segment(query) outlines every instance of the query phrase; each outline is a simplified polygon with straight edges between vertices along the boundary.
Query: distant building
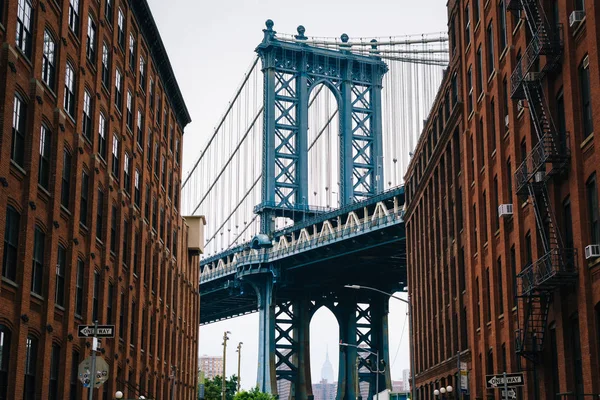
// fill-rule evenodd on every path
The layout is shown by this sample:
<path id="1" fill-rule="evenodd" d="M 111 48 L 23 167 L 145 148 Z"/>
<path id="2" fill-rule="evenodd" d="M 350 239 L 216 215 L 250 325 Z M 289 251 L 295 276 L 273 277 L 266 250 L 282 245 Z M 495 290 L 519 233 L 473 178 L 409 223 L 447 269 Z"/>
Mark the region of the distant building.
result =
<path id="1" fill-rule="evenodd" d="M 199 367 L 201 372 L 204 373 L 205 379 L 212 379 L 217 375 L 221 376 L 223 369 L 223 356 L 210 356 L 204 355 L 199 358 Z"/>
<path id="2" fill-rule="evenodd" d="M 336 398 L 337 390 L 337 382 L 334 381 L 334 373 L 332 365 L 329 359 L 328 352 L 327 350 L 326 355 L 326 359 L 322 367 L 321 372 L 321 380 L 319 383 L 313 384 L 313 390 L 314 400 L 333 400 Z"/>
<path id="3" fill-rule="evenodd" d="M 404 390 L 409 391 L 410 389 L 410 370 L 408 369 L 403 369 L 402 374 L 402 380 L 404 384 Z"/>
<path id="4" fill-rule="evenodd" d="M 396 393 L 405 391 L 405 381 L 403 380 L 395 380 L 393 381 L 392 382 L 392 392 Z"/>
<path id="5" fill-rule="evenodd" d="M 332 365 L 329 359 L 328 352 L 327 350 L 326 355 L 326 359 L 322 367 L 321 372 L 321 379 L 325 381 L 326 382 L 330 382 L 330 383 L 334 382 L 334 374 Z"/>
<path id="6" fill-rule="evenodd" d="M 312 385 L 313 389 L 314 400 L 335 400 L 337 392 L 337 382 L 329 382 L 325 379 L 322 379 L 321 382 Z"/>

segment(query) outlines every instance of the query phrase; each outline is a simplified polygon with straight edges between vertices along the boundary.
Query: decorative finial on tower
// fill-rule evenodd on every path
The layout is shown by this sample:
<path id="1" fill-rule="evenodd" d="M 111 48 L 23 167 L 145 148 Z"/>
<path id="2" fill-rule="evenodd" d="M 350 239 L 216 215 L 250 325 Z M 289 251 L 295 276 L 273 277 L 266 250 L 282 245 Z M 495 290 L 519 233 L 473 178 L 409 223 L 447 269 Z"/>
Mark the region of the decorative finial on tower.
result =
<path id="1" fill-rule="evenodd" d="M 342 44 L 340 44 L 339 48 L 348 52 L 350 51 L 351 46 L 349 43 L 348 45 L 349 37 L 346 33 L 343 33 L 340 38 L 341 38 Z"/>
<path id="2" fill-rule="evenodd" d="M 377 45 L 377 40 L 375 39 L 373 39 L 370 41 L 371 45 L 371 49 L 370 53 L 372 54 L 376 54 L 377 55 L 381 53 L 378 51 L 377 50 L 378 46 Z"/>
<path id="3" fill-rule="evenodd" d="M 305 31 L 305 27 L 303 25 L 299 25 L 297 28 L 298 35 L 297 35 L 294 37 L 298 40 L 307 40 L 308 38 L 304 35 Z"/>
<path id="4" fill-rule="evenodd" d="M 275 37 L 276 31 L 273 30 L 274 22 L 270 19 L 269 19 L 265 22 L 266 28 L 267 29 L 263 29 L 264 37 L 263 42 L 267 42 L 271 40 L 275 39 Z"/>

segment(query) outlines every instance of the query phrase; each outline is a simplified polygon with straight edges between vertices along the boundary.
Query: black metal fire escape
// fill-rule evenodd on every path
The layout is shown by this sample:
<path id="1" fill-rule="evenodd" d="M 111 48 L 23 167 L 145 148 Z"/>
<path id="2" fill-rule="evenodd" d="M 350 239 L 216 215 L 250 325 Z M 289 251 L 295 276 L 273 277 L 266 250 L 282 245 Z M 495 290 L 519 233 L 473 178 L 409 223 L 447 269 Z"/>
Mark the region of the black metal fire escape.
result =
<path id="1" fill-rule="evenodd" d="M 544 254 L 521 271 L 518 275 L 518 286 L 517 290 L 519 319 L 519 328 L 516 333 L 516 348 L 519 355 L 535 362 L 539 362 L 546 331 L 548 314 L 552 293 L 561 286 L 572 284 L 577 278 L 575 250 L 564 248 L 549 195 L 547 186 L 551 178 L 567 170 L 570 157 L 566 132 L 559 132 L 553 122 L 544 93 L 543 82 L 546 76 L 556 70 L 559 65 L 562 54 L 562 26 L 550 26 L 538 0 L 509 0 L 506 7 L 514 12 L 523 13 L 532 37 L 523 55 L 512 74 L 511 81 L 511 97 L 516 100 L 526 100 L 538 141 L 515 172 L 516 191 L 518 195 L 529 198 L 534 210 L 539 237 L 542 242 Z"/>

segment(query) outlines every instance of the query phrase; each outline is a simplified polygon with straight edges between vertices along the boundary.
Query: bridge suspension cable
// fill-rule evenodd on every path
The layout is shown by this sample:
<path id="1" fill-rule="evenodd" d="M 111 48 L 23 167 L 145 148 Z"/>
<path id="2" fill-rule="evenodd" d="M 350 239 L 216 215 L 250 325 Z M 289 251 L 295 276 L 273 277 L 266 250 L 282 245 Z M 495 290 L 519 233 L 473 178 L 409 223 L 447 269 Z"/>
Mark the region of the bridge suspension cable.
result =
<path id="1" fill-rule="evenodd" d="M 260 219 L 254 212 L 254 206 L 261 203 L 263 124 L 263 77 L 256 57 L 252 61 L 233 97 L 182 184 L 182 210 L 187 215 L 207 215 L 205 254 L 210 256 L 250 240 L 259 231 Z M 376 163 L 384 168 L 384 189 L 401 185 L 409 160 L 434 100 L 448 59 L 448 37 L 443 34 L 432 34 L 395 37 L 350 39 L 345 42 L 337 38 L 308 38 L 301 42 L 317 47 L 382 58 L 390 68 L 383 81 L 382 98 L 383 159 Z M 340 156 L 340 125 L 337 98 L 327 85 L 322 84 L 311 90 L 309 100 L 308 143 L 309 198 L 297 200 L 305 205 L 334 209 L 339 206 Z M 277 218 L 275 228 L 282 228 L 292 223 L 291 219 Z M 277 34 L 277 40 L 299 42 L 293 35 Z"/>

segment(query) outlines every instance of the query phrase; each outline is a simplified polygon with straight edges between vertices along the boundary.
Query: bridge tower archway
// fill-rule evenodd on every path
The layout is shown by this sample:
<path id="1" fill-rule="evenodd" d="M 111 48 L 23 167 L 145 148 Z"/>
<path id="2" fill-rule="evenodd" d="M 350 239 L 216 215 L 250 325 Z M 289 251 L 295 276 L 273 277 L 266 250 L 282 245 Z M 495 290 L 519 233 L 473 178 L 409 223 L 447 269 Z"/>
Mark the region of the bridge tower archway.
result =
<path id="1" fill-rule="evenodd" d="M 387 66 L 376 53 L 366 56 L 351 53 L 347 35 L 342 35 L 342 50 L 313 47 L 305 43 L 304 28 L 298 26 L 298 36 L 279 38 L 273 28 L 273 21 L 267 20 L 262 43 L 255 49 L 261 59 L 264 83 L 263 144 L 261 203 L 254 210 L 261 216 L 261 233 L 270 234 L 275 230 L 275 218 L 300 219 L 311 213 L 319 211 L 310 209 L 308 145 L 308 127 L 309 95 L 313 87 L 323 84 L 332 89 L 338 100 L 340 145 L 339 156 L 339 189 L 340 207 L 374 196 L 383 191 L 383 165 L 381 99 L 382 79 L 387 70 Z"/>

